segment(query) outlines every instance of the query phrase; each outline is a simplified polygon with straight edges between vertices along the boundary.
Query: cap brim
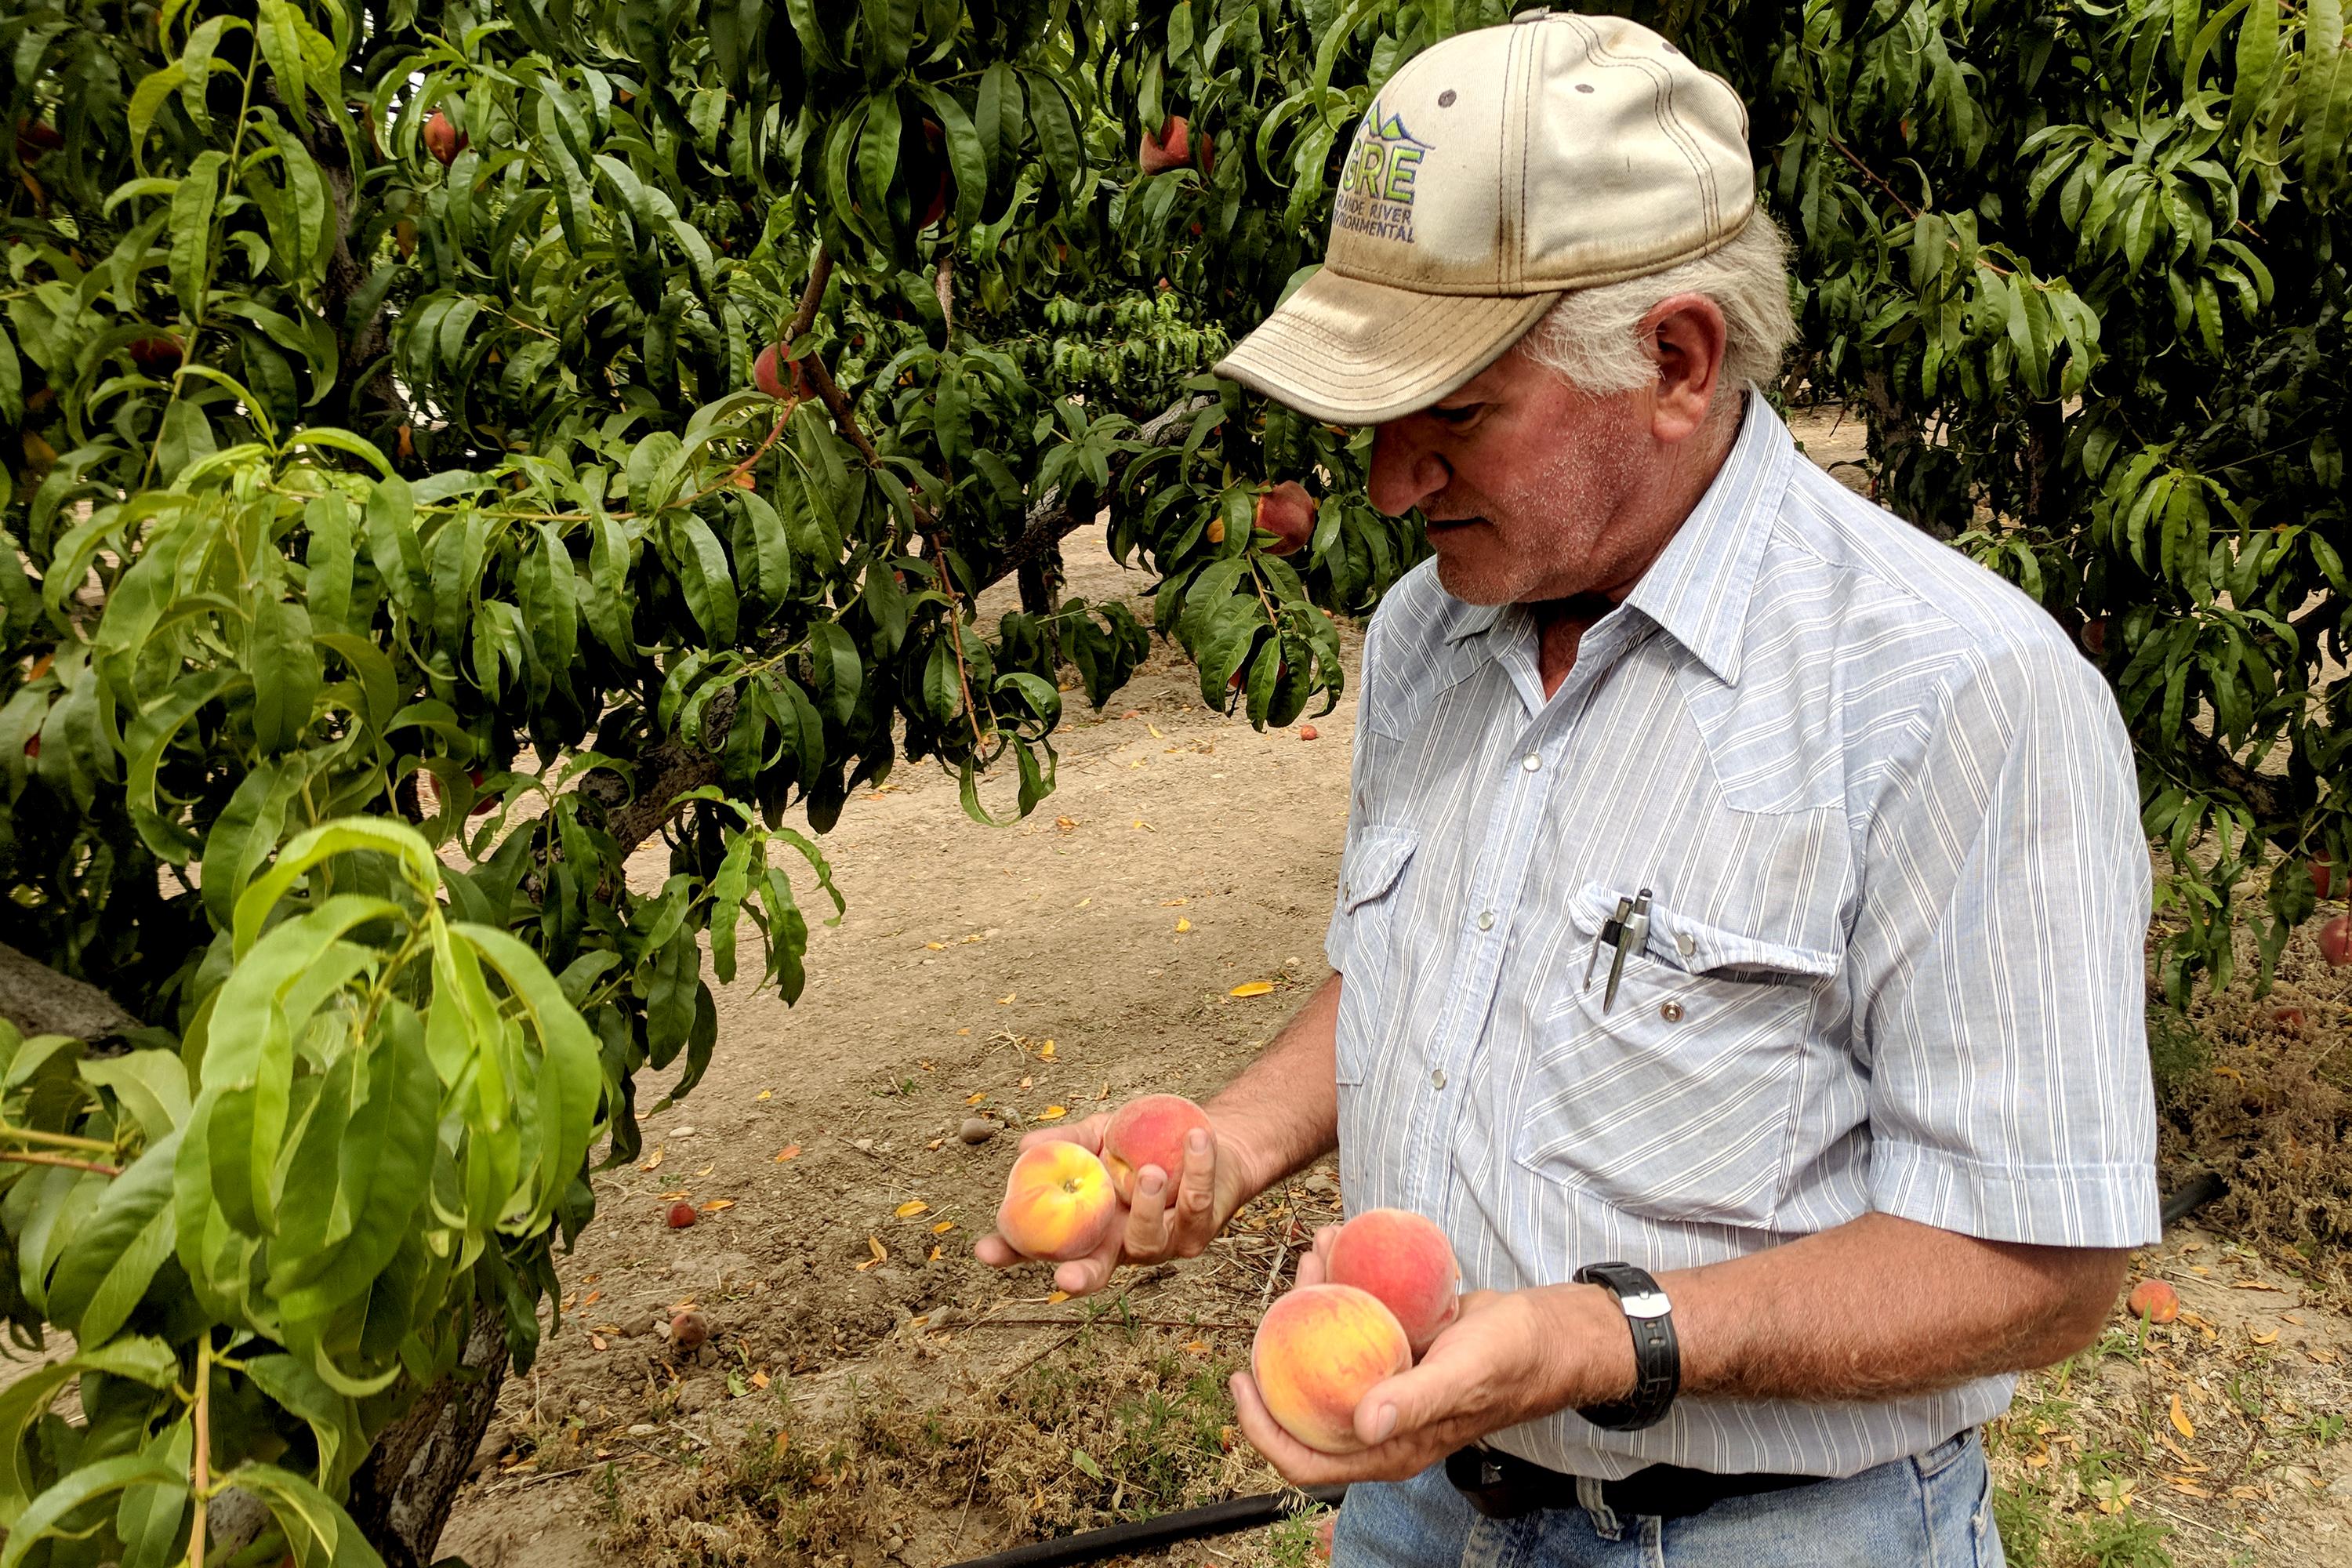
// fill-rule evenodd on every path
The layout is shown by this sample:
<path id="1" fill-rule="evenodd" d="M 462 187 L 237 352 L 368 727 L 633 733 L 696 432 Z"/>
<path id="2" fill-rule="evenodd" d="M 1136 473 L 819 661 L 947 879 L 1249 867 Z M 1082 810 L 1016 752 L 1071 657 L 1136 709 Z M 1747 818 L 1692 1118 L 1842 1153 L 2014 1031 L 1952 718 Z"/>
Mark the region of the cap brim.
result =
<path id="1" fill-rule="evenodd" d="M 1424 408 L 1475 377 L 1517 341 L 1560 296 L 1558 292 L 1510 297 L 1434 295 L 1343 276 L 1326 267 L 1304 284 L 1213 369 L 1310 416 L 1345 425 L 1377 425 Z"/>

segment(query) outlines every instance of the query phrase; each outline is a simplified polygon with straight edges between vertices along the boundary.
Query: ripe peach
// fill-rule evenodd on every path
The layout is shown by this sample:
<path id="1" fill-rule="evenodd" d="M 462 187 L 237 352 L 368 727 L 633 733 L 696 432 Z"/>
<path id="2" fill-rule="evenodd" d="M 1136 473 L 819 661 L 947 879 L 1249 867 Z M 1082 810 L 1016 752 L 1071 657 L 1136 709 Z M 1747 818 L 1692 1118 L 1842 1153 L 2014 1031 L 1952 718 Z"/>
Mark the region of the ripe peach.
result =
<path id="1" fill-rule="evenodd" d="M 2141 1281 L 2131 1292 L 2126 1302 L 2127 1310 L 2135 1317 L 2145 1317 L 2154 1323 L 2170 1323 L 2179 1319 L 2180 1305 L 2175 1287 L 2162 1279 L 2147 1279 Z"/>
<path id="2" fill-rule="evenodd" d="M 772 343 L 763 348 L 754 361 L 754 380 L 759 390 L 772 397 L 781 399 L 787 395 L 782 372 L 788 368 L 792 375 L 790 395 L 801 399 L 814 397 L 814 391 L 805 370 L 793 354 L 782 345 Z"/>
<path id="3" fill-rule="evenodd" d="M 2323 958 L 2332 967 L 2341 967 L 2352 960 L 2352 915 L 2338 915 L 2321 928 L 2317 940 Z"/>
<path id="4" fill-rule="evenodd" d="M 163 374 L 177 368 L 183 358 L 183 343 L 174 333 L 156 332 L 132 339 L 126 345 L 127 351 L 141 371 L 152 374 Z"/>
<path id="5" fill-rule="evenodd" d="M 1393 1208 L 1375 1208 L 1360 1213 L 1343 1225 L 1325 1263 L 1329 1282 L 1356 1287 L 1376 1297 L 1391 1311 L 1404 1330 L 1416 1359 L 1454 1320 L 1458 1310 L 1460 1271 L 1445 1234 L 1435 1223 L 1413 1212 Z"/>
<path id="6" fill-rule="evenodd" d="M 678 1229 L 689 1227 L 696 1223 L 698 1216 L 695 1206 L 689 1202 L 681 1200 L 671 1203 L 667 1211 L 666 1219 L 668 1228 Z"/>
<path id="7" fill-rule="evenodd" d="M 2332 879 L 2332 861 L 2327 852 L 2322 851 L 2315 855 L 2310 864 L 2310 874 L 2316 897 L 2324 900 L 2329 897 Z"/>
<path id="8" fill-rule="evenodd" d="M 1157 1093 L 1130 1100 L 1113 1113 L 1103 1136 L 1103 1159 L 1121 1202 L 1131 1204 L 1141 1171 L 1147 1165 L 1158 1165 L 1172 1182 L 1182 1171 L 1186 1136 L 1195 1127 L 1210 1131 L 1211 1121 L 1198 1105 L 1182 1096 Z"/>
<path id="9" fill-rule="evenodd" d="M 1319 504 L 1297 480 L 1286 480 L 1261 492 L 1255 505 L 1255 527 L 1276 535 L 1276 542 L 1268 547 L 1276 554 L 1288 554 L 1305 547 L 1312 537 Z"/>
<path id="10" fill-rule="evenodd" d="M 1389 1309 L 1369 1292 L 1345 1284 L 1303 1286 L 1279 1299 L 1263 1319 L 1253 1345 L 1252 1372 L 1268 1411 L 1284 1429 L 1307 1446 L 1332 1455 L 1357 1452 L 1365 1447 L 1352 1425 L 1356 1408 L 1372 1386 L 1412 1367 L 1412 1352 L 1405 1332 Z"/>
<path id="11" fill-rule="evenodd" d="M 20 162 L 30 167 L 47 153 L 64 145 L 64 138 L 55 126 L 46 121 L 20 117 L 16 121 L 16 149 Z"/>
<path id="12" fill-rule="evenodd" d="M 1303 741 L 1313 741 L 1318 738 L 1319 732 L 1316 726 L 1310 723 L 1301 725 L 1298 730 L 1298 736 Z"/>
<path id="13" fill-rule="evenodd" d="M 709 1340 L 711 1331 L 708 1318 L 700 1310 L 688 1308 L 678 1311 L 670 1321 L 670 1343 L 677 1350 L 688 1352 L 698 1350 Z"/>
<path id="14" fill-rule="evenodd" d="M 422 130 L 422 139 L 427 152 L 446 167 L 452 163 L 458 153 L 467 143 L 468 139 L 444 112 L 436 110 L 427 121 Z"/>
<path id="15" fill-rule="evenodd" d="M 1191 160 L 1189 124 L 1183 116 L 1170 116 L 1156 137 L 1147 130 L 1142 138 L 1139 153 L 1139 166 L 1145 175 L 1154 175 L 1182 166 Z"/>
<path id="16" fill-rule="evenodd" d="M 1031 1258 L 1056 1261 L 1085 1258 L 1097 1249 L 1118 1215 L 1110 1173 L 1097 1156 L 1078 1143 L 1055 1139 L 1026 1148 L 1014 1163 L 997 1217 L 997 1231 L 1013 1249 Z"/>
<path id="17" fill-rule="evenodd" d="M 2104 657 L 2109 626 L 2108 616 L 2095 616 L 2086 621 L 2082 629 L 2081 639 L 2085 651 L 2095 659 Z"/>

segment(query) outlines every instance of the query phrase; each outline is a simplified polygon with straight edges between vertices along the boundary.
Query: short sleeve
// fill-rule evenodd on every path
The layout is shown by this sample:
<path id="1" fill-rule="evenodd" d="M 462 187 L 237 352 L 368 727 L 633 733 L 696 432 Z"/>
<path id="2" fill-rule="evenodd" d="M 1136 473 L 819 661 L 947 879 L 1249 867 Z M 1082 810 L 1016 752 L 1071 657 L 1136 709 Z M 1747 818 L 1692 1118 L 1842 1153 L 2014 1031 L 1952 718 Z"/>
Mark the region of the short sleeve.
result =
<path id="1" fill-rule="evenodd" d="M 1883 1212 L 1987 1239 L 2065 1247 L 2130 1247 L 2159 1239 L 2153 1094 L 2146 1036 L 2145 944 L 2152 881 L 2132 752 L 2112 695 L 2091 668 L 2056 637 L 1990 652 L 1953 681 L 1916 752 L 1884 777 L 1864 834 L 1864 885 L 1848 958 L 1858 1047 L 1868 1060 L 1872 1206 Z"/>

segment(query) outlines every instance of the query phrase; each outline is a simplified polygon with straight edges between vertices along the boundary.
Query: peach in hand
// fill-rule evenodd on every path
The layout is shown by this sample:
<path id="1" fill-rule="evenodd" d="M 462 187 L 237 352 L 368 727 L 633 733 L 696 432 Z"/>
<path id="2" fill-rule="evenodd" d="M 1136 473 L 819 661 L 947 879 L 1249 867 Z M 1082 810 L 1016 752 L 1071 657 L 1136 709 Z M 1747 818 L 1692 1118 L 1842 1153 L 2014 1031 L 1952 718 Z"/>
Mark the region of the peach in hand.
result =
<path id="1" fill-rule="evenodd" d="M 1353 1415 L 1366 1394 L 1379 1383 L 1411 1369 L 1413 1354 L 1403 1330 L 1389 1309 L 1368 1292 L 1347 1285 L 1319 1284 L 1300 1287 L 1276 1300 L 1261 1322 L 1253 1345 L 1252 1372 L 1267 1411 L 1285 1430 L 1308 1447 L 1328 1454 L 1354 1454 L 1366 1447 L 1356 1432 Z"/>
<path id="2" fill-rule="evenodd" d="M 1086 1258 L 1097 1249 L 1118 1218 L 1118 1207 L 1108 1171 L 1096 1154 L 1076 1142 L 1053 1139 L 1026 1148 L 1015 1161 L 997 1218 L 997 1231 L 1014 1250 L 1034 1259 L 1060 1261 Z"/>
<path id="3" fill-rule="evenodd" d="M 1377 1208 L 1361 1212 L 1343 1225 L 1326 1258 L 1326 1279 L 1332 1283 L 1355 1287 L 1370 1293 L 1389 1308 L 1404 1331 L 1416 1359 L 1458 1314 L 1460 1271 L 1446 1236 L 1435 1223 L 1414 1212 L 1392 1208 Z"/>
<path id="4" fill-rule="evenodd" d="M 1159 1165 L 1172 1184 L 1183 1172 L 1185 1140 L 1192 1128 L 1212 1131 L 1210 1120 L 1197 1104 L 1177 1094 L 1153 1094 L 1129 1101 L 1113 1113 L 1102 1135 L 1103 1158 L 1121 1203 L 1132 1204 L 1139 1173 L 1148 1165 Z"/>

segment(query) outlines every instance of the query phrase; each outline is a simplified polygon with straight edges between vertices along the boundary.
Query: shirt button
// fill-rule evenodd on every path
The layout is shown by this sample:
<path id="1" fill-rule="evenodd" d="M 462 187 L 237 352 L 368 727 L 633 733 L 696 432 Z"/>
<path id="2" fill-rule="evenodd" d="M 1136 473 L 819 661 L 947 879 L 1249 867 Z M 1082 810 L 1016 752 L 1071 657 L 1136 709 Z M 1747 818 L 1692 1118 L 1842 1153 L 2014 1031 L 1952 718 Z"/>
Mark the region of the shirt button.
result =
<path id="1" fill-rule="evenodd" d="M 1667 1000 L 1660 1005 L 1660 1016 L 1668 1023 L 1679 1023 L 1685 1016 L 1685 1009 L 1678 1001 Z"/>
<path id="2" fill-rule="evenodd" d="M 1477 917 L 1477 926 L 1482 931 L 1491 930 L 1495 922 L 1495 917 L 1492 910 L 1482 910 Z"/>
<path id="3" fill-rule="evenodd" d="M 1432 1078 L 1432 1082 L 1436 1089 L 1443 1089 L 1446 1081 L 1446 1076 L 1442 1068 L 1433 1069 Z"/>
<path id="4" fill-rule="evenodd" d="M 1541 759 L 1538 753 L 1531 752 L 1524 756 L 1521 764 L 1524 770 L 1532 773 L 1538 771 L 1541 765 Z"/>
<path id="5" fill-rule="evenodd" d="M 1681 932 L 1676 935 L 1675 941 L 1677 949 L 1680 954 L 1686 958 L 1692 955 L 1696 947 L 1695 939 L 1687 932 Z"/>

